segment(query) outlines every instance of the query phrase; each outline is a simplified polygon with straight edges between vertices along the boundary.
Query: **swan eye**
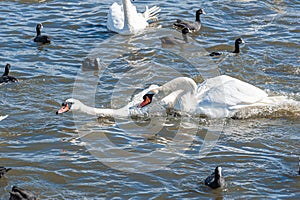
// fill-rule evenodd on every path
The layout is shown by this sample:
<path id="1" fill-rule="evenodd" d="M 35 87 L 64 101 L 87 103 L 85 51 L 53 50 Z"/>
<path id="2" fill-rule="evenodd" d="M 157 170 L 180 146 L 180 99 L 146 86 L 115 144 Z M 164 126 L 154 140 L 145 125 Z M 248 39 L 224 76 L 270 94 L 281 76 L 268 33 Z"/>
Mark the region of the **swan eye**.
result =
<path id="1" fill-rule="evenodd" d="M 69 106 L 75 103 L 73 102 L 64 102 L 63 101 L 62 106 L 70 105 Z"/>
<path id="2" fill-rule="evenodd" d="M 67 102 L 66 104 L 68 105 L 69 109 L 71 109 L 71 108 L 74 103 L 75 102 Z"/>

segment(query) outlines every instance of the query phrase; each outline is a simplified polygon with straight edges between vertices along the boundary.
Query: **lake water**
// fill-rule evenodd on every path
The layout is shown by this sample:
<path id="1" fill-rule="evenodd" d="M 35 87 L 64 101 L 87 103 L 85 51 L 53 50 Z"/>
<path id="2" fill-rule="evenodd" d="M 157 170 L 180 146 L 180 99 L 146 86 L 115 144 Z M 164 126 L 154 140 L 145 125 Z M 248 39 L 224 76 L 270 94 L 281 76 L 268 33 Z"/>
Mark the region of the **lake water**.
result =
<path id="1" fill-rule="evenodd" d="M 145 5 L 159 5 L 162 9 L 158 21 L 143 33 L 133 36 L 120 36 L 108 31 L 106 27 L 106 16 L 109 6 L 116 0 L 98 1 L 51 1 L 18 0 L 12 1 L 0 1 L 0 64 L 3 68 L 7 62 L 12 65 L 10 74 L 20 79 L 18 84 L 0 84 L 1 96 L 0 100 L 1 106 L 0 115 L 10 115 L 0 123 L 0 166 L 14 168 L 0 179 L 0 199 L 8 199 L 11 188 L 15 185 L 32 191 L 41 199 L 230 199 L 300 199 L 300 177 L 297 172 L 300 152 L 300 117 L 299 104 L 267 110 L 248 110 L 239 114 L 240 119 L 210 119 L 201 117 L 171 116 L 119 119 L 96 118 L 95 116 L 69 112 L 59 115 L 54 114 L 66 99 L 74 96 L 90 106 L 119 108 L 129 102 L 134 95 L 152 84 L 162 84 L 178 76 L 191 77 L 198 83 L 205 79 L 224 74 L 235 77 L 258 87 L 272 95 L 283 95 L 300 102 L 299 86 L 300 82 L 300 3 L 295 0 L 271 0 L 257 1 L 251 0 L 199 1 L 193 0 L 186 3 L 178 0 L 158 1 L 143 0 L 133 2 L 139 11 L 144 11 Z M 178 18 L 194 20 L 194 12 L 201 7 L 207 14 L 201 16 L 202 26 L 201 32 L 189 35 L 189 43 L 176 46 L 162 45 L 159 37 L 166 36 L 181 38 L 181 34 L 172 27 L 174 21 Z M 217 166 L 222 166 L 227 185 L 222 189 L 212 190 L 203 184 L 204 180 Z M 241 36 L 246 42 L 238 56 L 211 58 L 206 54 L 215 50 L 232 51 L 234 40 Z M 33 42 L 36 24 L 42 22 L 44 27 L 42 33 L 51 37 L 52 42 L 48 45 L 38 45 Z M 96 57 L 99 62 L 95 64 L 102 70 L 91 69 Z"/>

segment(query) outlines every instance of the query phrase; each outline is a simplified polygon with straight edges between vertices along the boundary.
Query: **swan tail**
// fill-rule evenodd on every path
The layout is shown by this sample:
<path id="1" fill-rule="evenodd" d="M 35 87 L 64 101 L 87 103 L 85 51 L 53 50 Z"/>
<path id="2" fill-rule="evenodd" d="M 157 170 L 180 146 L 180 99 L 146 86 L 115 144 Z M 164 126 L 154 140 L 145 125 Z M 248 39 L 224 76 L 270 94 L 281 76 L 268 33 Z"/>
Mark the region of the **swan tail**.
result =
<path id="1" fill-rule="evenodd" d="M 158 15 L 160 14 L 158 14 L 161 10 L 161 8 L 157 6 L 154 6 L 149 9 L 147 5 L 146 7 L 146 11 L 143 14 L 146 20 L 146 21 L 150 20 L 157 21 L 158 19 Z"/>

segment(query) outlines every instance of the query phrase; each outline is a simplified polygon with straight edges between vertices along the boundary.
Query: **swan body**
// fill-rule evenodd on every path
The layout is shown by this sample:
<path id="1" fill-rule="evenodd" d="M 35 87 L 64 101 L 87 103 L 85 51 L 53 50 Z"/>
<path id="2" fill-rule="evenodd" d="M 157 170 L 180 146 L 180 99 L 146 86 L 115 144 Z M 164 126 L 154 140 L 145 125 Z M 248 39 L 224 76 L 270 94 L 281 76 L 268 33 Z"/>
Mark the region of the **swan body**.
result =
<path id="1" fill-rule="evenodd" d="M 267 93 L 260 89 L 250 84 L 226 75 L 223 75 L 208 79 L 197 86 L 193 79 L 185 77 L 179 77 L 150 92 L 157 94 L 163 93 L 164 98 L 160 100 L 169 108 L 187 113 L 193 114 L 197 113 L 212 118 L 216 118 L 233 117 L 236 112 L 240 109 L 250 107 L 261 106 L 276 105 L 276 103 L 284 101 L 287 97 L 279 96 L 269 97 Z"/>
<path id="2" fill-rule="evenodd" d="M 146 7 L 146 11 L 143 13 L 138 13 L 135 6 L 132 4 L 130 0 L 122 0 L 122 5 L 117 4 L 119 3 L 114 2 L 111 6 L 108 13 L 107 18 L 107 27 L 110 31 L 122 34 L 134 34 L 145 29 L 149 24 L 148 21 L 151 20 L 157 20 L 158 13 L 159 13 L 161 9 L 159 7 L 155 6 L 149 9 L 147 5 Z"/>
<path id="3" fill-rule="evenodd" d="M 255 106 L 268 105 L 267 101 L 268 99 L 268 94 L 262 90 L 248 83 L 244 82 L 232 77 L 226 75 L 222 75 L 212 78 L 208 79 L 199 85 L 197 89 L 197 97 L 198 103 L 197 112 L 214 118 L 218 118 L 219 116 L 228 117 L 232 117 L 235 111 L 238 109 L 251 106 Z"/>
<path id="4" fill-rule="evenodd" d="M 276 105 L 286 100 L 286 97 L 282 96 L 268 96 L 268 94 L 262 90 L 250 84 L 226 75 L 221 75 L 207 80 L 198 85 L 197 85 L 193 79 L 186 77 L 178 77 L 168 82 L 161 86 L 151 85 L 149 88 L 134 96 L 133 100 L 124 107 L 117 109 L 107 109 L 95 108 L 87 106 L 75 99 L 69 99 L 64 102 L 61 109 L 56 113 L 58 114 L 72 110 L 76 110 L 84 112 L 88 114 L 92 114 L 100 116 L 119 117 L 127 117 L 139 111 L 142 113 L 144 107 L 146 107 L 153 102 L 163 106 L 167 110 L 172 109 L 183 113 L 204 115 L 211 118 L 219 118 L 234 117 L 234 114 L 241 109 L 246 108 Z"/>

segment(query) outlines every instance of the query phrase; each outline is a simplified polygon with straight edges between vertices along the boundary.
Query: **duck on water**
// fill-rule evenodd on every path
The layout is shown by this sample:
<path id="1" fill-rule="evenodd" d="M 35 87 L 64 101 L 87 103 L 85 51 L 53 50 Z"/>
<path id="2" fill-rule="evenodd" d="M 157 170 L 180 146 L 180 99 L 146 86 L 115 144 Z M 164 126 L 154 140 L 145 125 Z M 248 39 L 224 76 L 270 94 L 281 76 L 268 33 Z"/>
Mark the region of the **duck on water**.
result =
<path id="1" fill-rule="evenodd" d="M 240 45 L 245 43 L 245 41 L 241 38 L 237 38 L 235 41 L 234 51 L 230 53 L 234 55 L 241 53 L 240 52 Z M 225 53 L 226 52 L 213 52 L 208 55 L 210 56 L 219 56 Z"/>
<path id="2" fill-rule="evenodd" d="M 221 188 L 225 186 L 225 180 L 223 176 L 222 175 L 222 168 L 219 166 L 217 166 L 212 174 L 207 177 L 204 182 L 205 184 L 206 185 L 213 189 Z"/>
<path id="3" fill-rule="evenodd" d="M 10 64 L 6 64 L 4 73 L 3 74 L 0 78 L 0 84 L 3 83 L 14 82 L 18 82 L 18 79 L 14 77 L 9 75 L 10 70 L 11 66 Z"/>
<path id="4" fill-rule="evenodd" d="M 42 23 L 40 23 L 36 25 L 36 37 L 34 38 L 34 42 L 40 43 L 42 44 L 46 44 L 51 42 L 49 37 L 45 35 L 42 35 L 41 33 L 41 29 L 43 29 L 43 27 Z"/>
<path id="5" fill-rule="evenodd" d="M 200 15 L 202 14 L 206 14 L 204 10 L 202 9 L 200 9 L 196 11 L 196 17 L 195 22 L 185 21 L 186 20 L 177 19 L 175 23 L 174 24 L 175 28 L 183 29 L 184 28 L 188 28 L 191 33 L 200 31 L 202 25 L 201 24 Z"/>

